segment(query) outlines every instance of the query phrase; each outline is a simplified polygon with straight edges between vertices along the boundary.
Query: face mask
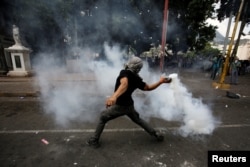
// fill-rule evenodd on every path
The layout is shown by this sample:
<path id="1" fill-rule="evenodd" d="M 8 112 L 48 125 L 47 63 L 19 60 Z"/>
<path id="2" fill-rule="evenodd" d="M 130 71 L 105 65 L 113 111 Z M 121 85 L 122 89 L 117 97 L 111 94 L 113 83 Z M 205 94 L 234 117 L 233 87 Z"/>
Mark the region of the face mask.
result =
<path id="1" fill-rule="evenodd" d="M 141 59 L 137 57 L 134 57 L 130 60 L 129 61 L 127 65 L 127 69 L 130 70 L 135 73 L 139 73 L 142 67 L 143 67 L 143 63 Z"/>

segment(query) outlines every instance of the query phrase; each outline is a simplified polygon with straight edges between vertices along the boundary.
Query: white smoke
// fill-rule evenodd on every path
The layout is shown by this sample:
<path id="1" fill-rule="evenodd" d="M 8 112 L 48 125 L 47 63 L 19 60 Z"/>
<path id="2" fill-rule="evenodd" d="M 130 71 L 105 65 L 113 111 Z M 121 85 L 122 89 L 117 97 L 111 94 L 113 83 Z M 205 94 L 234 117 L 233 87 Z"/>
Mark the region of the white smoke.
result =
<path id="1" fill-rule="evenodd" d="M 40 54 L 37 59 L 35 69 L 37 77 L 37 83 L 40 87 L 40 91 L 42 96 L 44 108 L 45 112 L 53 116 L 57 124 L 61 126 L 68 126 L 73 122 L 79 121 L 82 122 L 88 122 L 95 121 L 99 114 L 105 107 L 105 98 L 113 93 L 115 80 L 120 70 L 123 68 L 125 61 L 122 60 L 124 53 L 118 46 L 110 47 L 106 42 L 104 45 L 104 51 L 107 56 L 107 61 L 95 61 L 90 57 L 96 53 L 89 48 L 78 50 L 80 58 L 74 61 L 75 65 L 74 70 L 78 70 L 74 73 L 68 72 L 67 65 L 58 65 L 57 60 L 53 59 L 52 54 Z"/>
<path id="2" fill-rule="evenodd" d="M 108 96 L 111 94 L 114 88 L 115 80 L 120 71 L 123 68 L 125 61 L 122 59 L 125 53 L 125 52 L 121 50 L 118 46 L 111 47 L 106 43 L 104 43 L 104 50 L 105 54 L 107 57 L 107 61 L 93 61 L 89 64 L 89 68 L 93 71 L 98 82 L 97 83 L 99 88 L 102 88 L 98 91 L 101 91 L 101 93 L 105 94 Z"/>
<path id="3" fill-rule="evenodd" d="M 68 125 L 73 121 L 88 122 L 95 121 L 99 114 L 105 107 L 105 103 L 106 97 L 112 95 L 116 78 L 126 62 L 123 58 L 125 53 L 117 46 L 110 47 L 110 46 L 104 43 L 104 50 L 108 61 L 94 61 L 89 58 L 87 63 L 85 58 L 81 63 L 86 66 L 84 71 L 80 71 L 77 75 L 73 73 L 69 74 L 66 69 L 62 67 L 54 69 L 49 67 L 56 66 L 52 63 L 48 64 L 47 59 L 39 59 L 39 68 L 37 68 L 37 81 L 40 86 L 42 95 L 44 102 L 45 111 L 50 114 L 55 118 L 57 124 L 64 126 Z M 139 112 L 144 111 L 151 111 L 149 112 L 144 112 L 141 114 L 151 117 L 157 117 L 169 121 L 178 121 L 182 123 L 180 131 L 184 136 L 196 134 L 211 134 L 217 125 L 217 120 L 213 117 L 212 112 L 208 106 L 202 103 L 201 99 L 192 98 L 192 95 L 180 81 L 177 74 L 171 74 L 172 82 L 169 84 L 163 84 L 155 90 L 149 93 L 145 93 L 146 97 L 135 97 L 135 105 Z M 150 84 L 157 81 L 160 77 L 160 73 L 154 73 L 150 72 L 146 62 L 141 72 L 141 77 Z M 90 80 L 86 80 L 86 76 L 92 76 Z M 71 77 L 75 75 L 81 78 L 78 78 Z M 91 51 L 87 48 L 88 53 Z M 138 94 L 137 90 L 134 94 Z M 85 48 L 81 50 L 84 52 Z M 53 62 L 51 59 L 49 62 Z"/>
<path id="4" fill-rule="evenodd" d="M 217 119 L 212 115 L 212 112 L 208 105 L 204 104 L 201 99 L 194 98 L 190 92 L 187 89 L 180 81 L 177 74 L 170 74 L 169 77 L 172 78 L 172 82 L 170 84 L 166 84 L 161 86 L 156 90 L 151 93 L 147 97 L 150 102 L 149 106 L 144 107 L 151 111 L 145 113 L 150 117 L 155 117 L 163 119 L 169 121 L 178 121 L 183 125 L 179 128 L 179 132 L 184 136 L 203 134 L 211 134 L 216 127 L 217 127 L 219 123 Z"/>

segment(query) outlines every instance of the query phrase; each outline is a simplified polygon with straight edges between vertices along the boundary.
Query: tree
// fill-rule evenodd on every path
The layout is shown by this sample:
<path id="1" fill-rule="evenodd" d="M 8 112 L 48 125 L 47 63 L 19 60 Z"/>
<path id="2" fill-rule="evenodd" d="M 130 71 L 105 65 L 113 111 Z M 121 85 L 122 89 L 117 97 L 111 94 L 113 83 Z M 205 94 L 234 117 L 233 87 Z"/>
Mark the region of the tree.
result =
<path id="1" fill-rule="evenodd" d="M 14 13 L 7 13 L 14 18 L 12 21 L 19 26 L 27 41 L 27 43 L 33 45 L 31 48 L 35 50 L 47 49 L 57 49 L 64 48 L 62 43 L 64 37 L 68 34 L 73 37 L 75 33 L 78 37 L 80 46 L 99 47 L 105 41 L 118 43 L 124 46 L 130 45 L 138 51 L 138 54 L 148 49 L 151 43 L 160 44 L 161 39 L 163 15 L 164 0 L 160 0 L 156 1 L 148 0 L 139 1 L 135 0 L 94 0 L 90 1 L 84 0 L 48 0 L 44 1 L 24 0 L 21 1 L 15 0 Z M 185 51 L 189 49 L 194 50 L 200 50 L 205 47 L 206 41 L 211 41 L 215 36 L 215 27 L 206 24 L 206 20 L 211 17 L 214 11 L 213 0 L 169 0 L 169 17 L 167 36 L 167 42 L 177 54 L 178 51 Z"/>
<path id="2" fill-rule="evenodd" d="M 167 38 L 167 42 L 171 48 L 176 53 L 181 50 L 185 51 L 189 49 L 194 50 L 200 50 L 204 48 L 206 43 L 212 40 L 215 36 L 215 32 L 216 26 L 206 25 L 206 20 L 211 17 L 215 10 L 213 5 L 215 1 L 211 0 L 203 1 L 205 0 L 169 0 L 169 12 L 168 19 Z M 154 32 L 156 38 L 160 39 L 161 37 L 162 27 L 164 0 L 160 0 L 155 2 L 147 0 L 142 3 L 134 0 L 131 0 L 131 2 L 138 12 L 142 13 L 142 20 L 144 24 L 147 28 L 150 33 Z M 146 13 L 146 10 L 150 10 L 151 12 Z M 154 43 L 160 43 L 159 40 Z M 156 17 L 153 13 L 158 15 Z M 156 6 L 156 9 L 152 8 Z"/>
<path id="3" fill-rule="evenodd" d="M 175 21 L 176 20 L 182 32 L 180 33 L 173 33 L 177 35 L 178 35 L 180 39 L 184 37 L 181 48 L 185 48 L 186 49 L 190 48 L 192 50 L 200 50 L 204 48 L 206 43 L 209 41 L 213 40 L 215 36 L 215 29 L 216 27 L 210 25 L 209 27 L 206 23 L 206 20 L 211 17 L 214 11 L 213 1 L 211 0 L 206 1 L 198 0 L 192 0 L 190 1 L 176 1 L 172 2 L 175 8 L 179 10 L 172 12 L 171 16 L 174 20 Z M 187 46 L 182 46 L 185 45 Z"/>
<path id="4" fill-rule="evenodd" d="M 217 10 L 217 17 L 220 22 L 226 18 L 230 17 L 230 13 L 232 10 L 232 14 L 235 16 L 237 15 L 239 8 L 240 4 L 242 0 L 216 0 L 217 3 L 220 3 L 220 7 Z M 244 14 L 241 15 L 240 20 L 240 21 L 244 21 L 242 20 L 245 19 L 247 25 L 248 24 L 250 23 L 250 10 L 248 10 L 250 7 L 250 5 L 249 0 L 244 0 L 244 9 L 242 10 L 245 10 Z"/>

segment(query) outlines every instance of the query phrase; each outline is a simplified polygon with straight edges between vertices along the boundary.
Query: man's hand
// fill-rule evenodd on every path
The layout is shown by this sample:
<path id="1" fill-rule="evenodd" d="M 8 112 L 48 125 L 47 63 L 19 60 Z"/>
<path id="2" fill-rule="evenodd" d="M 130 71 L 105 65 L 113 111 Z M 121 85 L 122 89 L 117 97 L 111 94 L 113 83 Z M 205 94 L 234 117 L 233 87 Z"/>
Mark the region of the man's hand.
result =
<path id="1" fill-rule="evenodd" d="M 169 78 L 161 76 L 160 81 L 162 83 L 169 83 L 173 80 L 170 78 Z"/>
<path id="2" fill-rule="evenodd" d="M 146 91 L 150 91 L 155 89 L 161 85 L 161 84 L 165 83 L 169 83 L 173 80 L 170 78 L 168 78 L 161 76 L 158 82 L 155 83 L 150 85 L 146 84 L 143 90 Z"/>
<path id="3" fill-rule="evenodd" d="M 117 99 L 116 97 L 112 96 L 110 97 L 106 100 L 106 108 L 107 108 L 115 104 Z"/>

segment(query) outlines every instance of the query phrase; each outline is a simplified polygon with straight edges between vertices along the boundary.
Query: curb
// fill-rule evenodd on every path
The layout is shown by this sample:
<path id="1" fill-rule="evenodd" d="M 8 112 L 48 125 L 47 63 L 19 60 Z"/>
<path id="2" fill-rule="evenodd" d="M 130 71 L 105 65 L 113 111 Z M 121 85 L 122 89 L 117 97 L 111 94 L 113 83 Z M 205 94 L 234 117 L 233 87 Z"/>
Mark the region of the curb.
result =
<path id="1" fill-rule="evenodd" d="M 38 97 L 42 94 L 38 91 L 34 92 L 17 92 L 13 93 L 5 92 L 0 92 L 0 97 Z"/>

